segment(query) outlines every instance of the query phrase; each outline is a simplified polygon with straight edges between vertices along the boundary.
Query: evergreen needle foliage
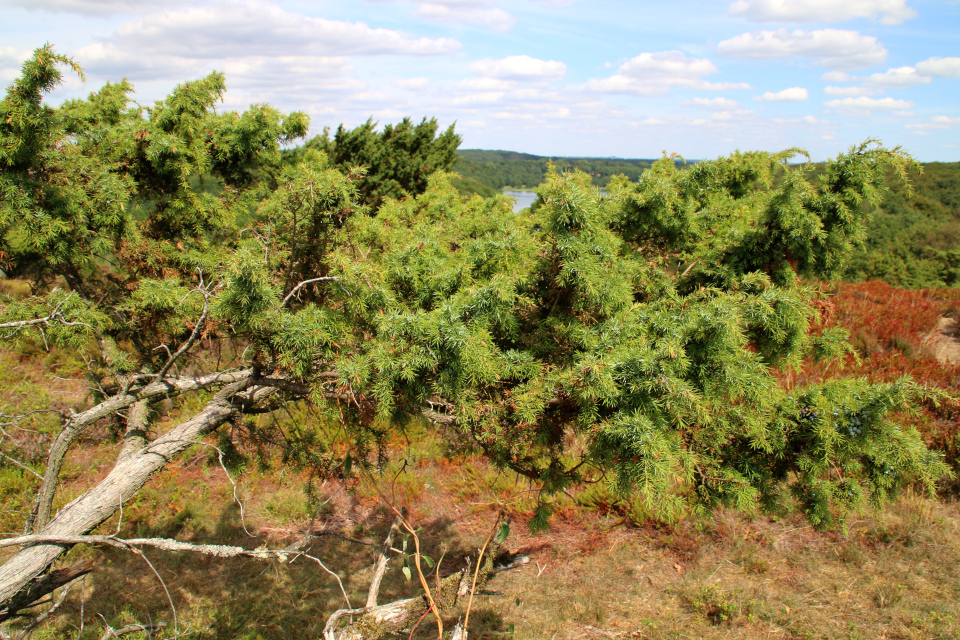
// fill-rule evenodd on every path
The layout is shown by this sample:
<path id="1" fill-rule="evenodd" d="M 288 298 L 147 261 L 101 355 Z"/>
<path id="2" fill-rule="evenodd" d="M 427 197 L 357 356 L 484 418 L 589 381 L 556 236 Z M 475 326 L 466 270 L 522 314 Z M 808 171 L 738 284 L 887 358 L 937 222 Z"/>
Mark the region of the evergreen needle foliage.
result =
<path id="1" fill-rule="evenodd" d="M 243 113 L 215 111 L 225 80 L 218 74 L 182 85 L 150 108 L 135 104 L 125 81 L 53 109 L 41 102 L 60 77 L 56 65 L 74 65 L 48 47 L 38 50 L 0 104 L 0 245 L 6 272 L 33 281 L 33 297 L 4 307 L 3 322 L 60 314 L 44 338 L 81 349 L 98 364 L 90 372 L 105 393 L 177 371 L 195 375 L 251 363 L 262 387 L 285 399 L 311 399 L 347 428 L 355 466 L 376 463 L 370 454 L 392 429 L 427 414 L 454 441 L 481 449 L 496 464 L 528 477 L 544 492 L 535 527 L 549 516 L 549 495 L 586 481 L 603 480 L 638 498 L 653 517 L 669 520 L 720 504 L 774 512 L 797 504 L 819 527 L 913 482 L 930 491 L 947 470 L 914 429 L 898 424 L 894 416 L 929 394 L 909 379 L 885 386 L 850 379 L 787 392 L 777 384 L 774 368 L 797 366 L 805 357 L 837 357 L 849 348 L 838 332 L 810 335 L 818 292 L 799 277 L 834 278 L 865 234 L 864 205 L 879 202 L 888 170 L 900 175 L 914 164 L 906 152 L 868 141 L 833 159 L 815 181 L 807 168 L 786 163 L 802 151 L 739 153 L 680 171 L 672 158 L 662 158 L 634 182 L 614 178 L 603 196 L 584 173 L 549 170 L 531 212 L 513 213 L 509 198 L 461 197 L 446 172 L 459 140 L 451 128 L 436 138 L 436 121 L 404 122 L 377 133 L 371 123 L 283 154 L 280 147 L 306 134 L 308 118 L 256 104 Z M 244 359 L 210 364 L 202 346 L 231 343 Z M 41 340 L 40 333 L 29 325 L 10 335 L 11 340 Z M 255 405 L 258 411 L 277 410 L 277 402 Z"/>

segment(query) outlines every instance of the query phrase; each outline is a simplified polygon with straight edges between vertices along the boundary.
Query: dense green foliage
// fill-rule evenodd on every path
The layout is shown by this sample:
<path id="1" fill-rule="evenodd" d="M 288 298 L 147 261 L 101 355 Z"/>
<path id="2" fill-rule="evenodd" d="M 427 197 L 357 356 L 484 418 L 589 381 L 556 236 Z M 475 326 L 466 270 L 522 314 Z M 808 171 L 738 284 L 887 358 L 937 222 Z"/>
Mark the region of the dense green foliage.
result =
<path id="1" fill-rule="evenodd" d="M 47 48 L 39 50 L 0 106 L 2 149 L 0 181 L 0 251 L 9 274 L 32 279 L 39 297 L 9 308 L 12 318 L 31 317 L 39 305 L 55 308 L 63 294 L 57 285 L 61 278 L 75 295 L 71 301 L 83 334 L 94 332 L 102 339 L 131 345 L 131 352 L 119 354 L 117 366 L 155 372 L 168 355 L 155 346 L 177 340 L 189 318 L 201 315 L 203 297 L 186 295 L 196 283 L 203 282 L 230 262 L 221 244 L 236 242 L 235 217 L 246 214 L 263 193 L 256 173 L 281 165 L 280 146 L 305 134 L 308 120 L 302 113 L 283 115 L 268 106 L 255 105 L 242 114 L 214 112 L 213 108 L 226 87 L 220 73 L 179 86 L 169 97 L 148 108 L 131 102 L 129 83 L 109 84 L 86 100 L 68 101 L 57 110 L 41 105 L 41 96 L 60 80 L 54 63 L 70 63 Z M 59 327 L 53 332 L 77 343 L 80 337 Z"/>
<path id="2" fill-rule="evenodd" d="M 779 386 L 773 368 L 795 365 L 807 356 L 834 357 L 847 349 L 841 331 L 810 336 L 817 294 L 798 277 L 832 278 L 866 230 L 862 204 L 880 202 L 886 170 L 901 174 L 914 163 L 900 150 L 865 142 L 830 162 L 816 180 L 810 169 L 786 165 L 795 153 L 740 153 L 680 170 L 669 157 L 656 162 L 635 181 L 612 179 L 603 198 L 584 172 L 547 171 L 532 213 L 514 213 L 507 197 L 462 197 L 446 172 L 431 173 L 422 194 L 415 195 L 433 164 L 416 164 L 400 181 L 401 151 L 439 145 L 437 165 L 454 140 L 452 129 L 435 140 L 433 122 L 337 133 L 357 156 L 329 156 L 317 147 L 283 158 L 278 147 L 306 131 L 306 117 L 256 106 L 241 115 L 213 111 L 224 81 L 217 75 L 183 85 L 149 109 L 136 106 L 123 83 L 55 109 L 40 105 L 62 59 L 43 49 L 0 106 L 3 155 L 0 246 L 13 272 L 34 278 L 34 296 L 25 304 L 7 306 L 0 321 L 39 317 L 64 299 L 57 283 L 66 282 L 76 306 L 61 310 L 60 334 L 99 362 L 94 382 L 107 389 L 120 375 L 129 389 L 172 372 L 204 373 L 200 341 L 240 344 L 243 360 L 218 362 L 222 369 L 252 363 L 258 386 L 292 400 L 310 399 L 341 423 L 354 460 L 366 466 L 387 432 L 426 412 L 456 444 L 481 449 L 496 464 L 530 478 L 544 493 L 536 524 L 544 524 L 550 495 L 574 484 L 606 478 L 620 493 L 637 495 L 653 518 L 674 519 L 691 510 L 727 503 L 746 510 L 800 508 L 819 526 L 869 501 L 881 502 L 910 482 L 931 489 L 946 468 L 915 431 L 889 418 L 927 393 L 909 380 L 880 386 L 850 379 L 787 392 Z M 338 170 L 338 162 L 365 162 L 367 175 Z M 304 435 L 305 442 L 326 452 L 329 444 Z M 251 409 L 252 400 L 237 401 L 237 413 Z M 37 338 L 26 328 L 15 339 Z"/>
<path id="3" fill-rule="evenodd" d="M 852 253 L 844 277 L 854 280 L 879 279 L 900 287 L 912 288 L 946 286 L 957 286 L 960 282 L 960 163 L 925 163 L 921 172 L 910 174 L 910 185 L 896 184 L 873 215 L 869 225 L 865 249 Z"/>
<path id="4" fill-rule="evenodd" d="M 464 180 L 479 183 L 495 191 L 508 187 L 520 187 L 531 188 L 543 182 L 551 164 L 560 172 L 579 170 L 588 173 L 594 186 L 605 187 L 614 176 L 623 175 L 635 182 L 644 170 L 650 167 L 652 160 L 630 160 L 624 159 L 544 157 L 514 152 L 477 150 L 458 150 L 454 169 Z"/>
<path id="5" fill-rule="evenodd" d="M 879 204 L 865 208 L 868 221 L 864 238 L 865 246 L 850 253 L 844 263 L 842 278 L 853 281 L 875 279 L 906 288 L 956 286 L 960 281 L 960 163 L 926 163 L 910 173 L 908 181 L 900 180 L 892 172 L 885 176 L 891 187 Z M 580 158 L 550 158 L 505 151 L 459 150 L 455 169 L 462 178 L 454 183 L 461 192 L 488 197 L 506 187 L 531 187 L 543 181 L 551 163 L 561 172 L 578 169 L 590 175 L 593 186 L 606 187 L 614 176 L 624 175 L 634 183 L 653 161 Z M 827 165 L 817 164 L 811 168 L 814 175 L 824 171 Z"/>
<path id="6" fill-rule="evenodd" d="M 320 150 L 327 154 L 335 167 L 345 174 L 358 173 L 357 187 L 361 203 L 376 208 L 387 198 L 399 199 L 405 196 L 422 194 L 426 189 L 428 176 L 437 171 L 450 170 L 456 159 L 456 151 L 462 138 L 454 132 L 454 124 L 437 136 L 438 124 L 436 119 L 424 119 L 415 126 L 410 118 L 405 118 L 399 123 L 385 125 L 381 131 L 377 130 L 378 124 L 371 119 L 359 127 L 348 129 L 340 125 L 331 141 L 328 131 L 306 142 L 302 149 L 293 150 L 288 161 L 291 165 L 303 160 L 303 151 Z"/>

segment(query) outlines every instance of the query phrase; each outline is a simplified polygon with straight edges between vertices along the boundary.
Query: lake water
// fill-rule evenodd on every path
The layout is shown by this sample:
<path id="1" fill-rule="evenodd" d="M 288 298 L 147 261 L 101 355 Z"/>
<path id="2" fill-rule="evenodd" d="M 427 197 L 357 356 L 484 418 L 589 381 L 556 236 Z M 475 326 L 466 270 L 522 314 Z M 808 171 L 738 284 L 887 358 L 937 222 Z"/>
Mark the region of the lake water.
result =
<path id="1" fill-rule="evenodd" d="M 504 190 L 503 193 L 508 196 L 513 197 L 515 201 L 514 208 L 514 212 L 517 212 L 532 205 L 535 201 L 537 197 L 536 193 L 532 191 L 522 190 Z M 603 196 L 607 196 L 607 191 L 601 188 L 600 192 Z"/>
<path id="2" fill-rule="evenodd" d="M 514 211 L 517 212 L 532 205 L 537 198 L 537 194 L 533 191 L 517 190 L 504 190 L 503 194 L 515 198 Z"/>

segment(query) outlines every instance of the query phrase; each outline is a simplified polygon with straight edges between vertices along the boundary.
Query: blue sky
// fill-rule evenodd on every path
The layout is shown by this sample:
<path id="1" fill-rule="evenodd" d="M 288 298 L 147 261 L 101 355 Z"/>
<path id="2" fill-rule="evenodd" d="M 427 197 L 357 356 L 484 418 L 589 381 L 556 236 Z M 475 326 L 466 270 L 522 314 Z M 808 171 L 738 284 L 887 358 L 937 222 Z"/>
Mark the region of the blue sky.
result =
<path id="1" fill-rule="evenodd" d="M 667 150 L 691 158 L 712 158 L 736 150 L 806 148 L 815 160 L 825 159 L 870 136 L 905 148 L 922 161 L 960 161 L 960 0 L 679 0 L 672 2 L 601 0 L 353 0 L 348 2 L 281 0 L 0 0 L 0 79 L 8 84 L 31 49 L 49 42 L 84 67 L 87 83 L 71 78 L 49 101 L 87 94 L 109 80 L 130 79 L 142 105 L 163 96 L 176 84 L 217 70 L 226 73 L 228 86 L 223 109 L 243 109 L 252 103 L 269 103 L 281 109 L 307 111 L 315 131 L 344 122 L 352 127 L 371 117 L 382 123 L 432 115 L 445 126 L 454 122 L 466 148 L 507 149 L 544 155 L 649 158 Z"/>

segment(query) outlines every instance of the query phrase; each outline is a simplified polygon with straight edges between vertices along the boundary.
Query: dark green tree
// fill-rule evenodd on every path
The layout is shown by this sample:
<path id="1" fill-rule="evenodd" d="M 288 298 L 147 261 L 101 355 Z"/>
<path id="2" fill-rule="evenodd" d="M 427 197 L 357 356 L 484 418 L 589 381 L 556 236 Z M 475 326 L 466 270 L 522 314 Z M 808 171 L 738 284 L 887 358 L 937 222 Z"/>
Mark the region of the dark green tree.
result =
<path id="1" fill-rule="evenodd" d="M 331 162 L 345 174 L 360 168 L 363 176 L 358 185 L 361 202 L 376 209 L 387 198 L 399 199 L 404 196 L 417 196 L 426 190 L 428 177 L 434 172 L 451 170 L 456 160 L 456 151 L 462 138 L 455 133 L 453 124 L 438 136 L 438 124 L 435 118 L 425 119 L 416 125 L 409 117 L 396 124 L 389 124 L 377 131 L 378 124 L 371 119 L 359 127 L 348 129 L 340 124 L 333 138 L 326 146 Z"/>

